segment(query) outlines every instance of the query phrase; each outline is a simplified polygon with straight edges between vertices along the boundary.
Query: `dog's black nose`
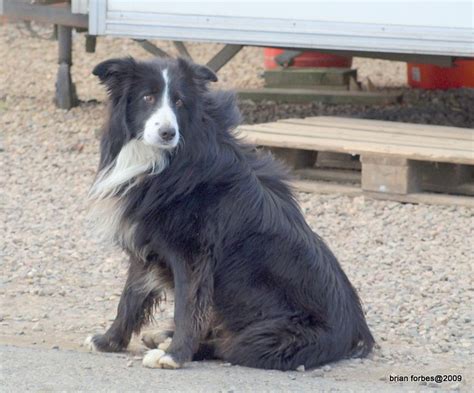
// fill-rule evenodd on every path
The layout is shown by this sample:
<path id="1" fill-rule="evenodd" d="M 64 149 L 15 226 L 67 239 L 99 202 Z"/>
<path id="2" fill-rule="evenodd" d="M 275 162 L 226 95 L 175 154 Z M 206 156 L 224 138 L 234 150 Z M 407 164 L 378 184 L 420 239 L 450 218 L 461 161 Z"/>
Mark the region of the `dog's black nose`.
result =
<path id="1" fill-rule="evenodd" d="M 159 135 L 162 140 L 167 142 L 172 140 L 175 136 L 176 135 L 176 131 L 174 128 L 170 127 L 165 127 L 159 130 Z"/>

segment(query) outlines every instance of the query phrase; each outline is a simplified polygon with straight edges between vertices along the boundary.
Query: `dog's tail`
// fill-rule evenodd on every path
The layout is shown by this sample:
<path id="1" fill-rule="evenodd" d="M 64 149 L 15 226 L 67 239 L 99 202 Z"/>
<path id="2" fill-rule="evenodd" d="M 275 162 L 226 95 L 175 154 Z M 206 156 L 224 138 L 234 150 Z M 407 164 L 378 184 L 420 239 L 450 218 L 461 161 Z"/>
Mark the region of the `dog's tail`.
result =
<path id="1" fill-rule="evenodd" d="M 331 362 L 345 358 L 361 358 L 366 357 L 372 350 L 375 342 L 368 328 L 360 332 L 359 339 L 355 342 L 353 346 L 349 351 L 343 346 L 338 347 L 339 343 L 334 343 L 335 337 L 328 332 L 322 333 L 319 337 L 318 342 L 307 346 L 298 351 L 291 360 L 292 361 L 284 365 L 283 369 L 288 370 L 293 370 L 302 365 L 307 369 L 318 367 Z"/>
<path id="2" fill-rule="evenodd" d="M 370 331 L 364 321 L 364 328 L 359 334 L 358 340 L 352 349 L 349 355 L 350 358 L 363 358 L 367 356 L 372 350 L 375 344 L 375 341 Z"/>

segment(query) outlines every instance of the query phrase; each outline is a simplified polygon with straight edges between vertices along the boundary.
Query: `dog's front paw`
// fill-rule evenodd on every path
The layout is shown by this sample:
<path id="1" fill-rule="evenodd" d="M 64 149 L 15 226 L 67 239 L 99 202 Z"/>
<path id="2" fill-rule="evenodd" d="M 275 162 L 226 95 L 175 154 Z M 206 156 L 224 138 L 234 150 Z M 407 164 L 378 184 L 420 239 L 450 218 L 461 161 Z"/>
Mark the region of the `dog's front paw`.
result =
<path id="1" fill-rule="evenodd" d="M 93 341 L 93 336 L 91 335 L 84 340 L 83 345 L 85 348 L 91 352 L 96 352 L 97 350 L 97 349 Z"/>
<path id="2" fill-rule="evenodd" d="M 143 359 L 143 364 L 145 367 L 152 368 L 175 369 L 181 368 L 182 364 L 174 360 L 171 354 L 167 354 L 166 352 L 161 349 L 154 349 L 147 352 Z"/>
<path id="3" fill-rule="evenodd" d="M 84 340 L 83 346 L 87 349 L 92 352 L 119 352 L 123 350 L 123 346 L 120 344 L 110 340 L 106 335 L 98 334 L 93 336 L 89 336 Z"/>

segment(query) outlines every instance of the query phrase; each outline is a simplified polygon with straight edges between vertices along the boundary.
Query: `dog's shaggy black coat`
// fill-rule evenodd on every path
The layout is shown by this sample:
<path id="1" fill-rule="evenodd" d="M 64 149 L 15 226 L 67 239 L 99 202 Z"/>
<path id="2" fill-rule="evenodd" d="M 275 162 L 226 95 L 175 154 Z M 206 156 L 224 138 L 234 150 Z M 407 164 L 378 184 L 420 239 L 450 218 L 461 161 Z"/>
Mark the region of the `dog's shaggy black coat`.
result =
<path id="1" fill-rule="evenodd" d="M 209 91 L 207 82 L 217 80 L 212 71 L 184 60 L 158 60 L 139 62 L 130 58 L 105 61 L 93 71 L 106 86 L 110 95 L 109 118 L 103 134 L 99 172 L 112 165 L 123 146 L 138 135 L 148 114 L 140 106 L 140 99 L 150 88 L 159 90 L 163 83 L 160 71 L 166 68 L 170 76 L 170 94 L 182 100 L 182 106 L 174 109 L 178 119 L 181 142 L 174 150 L 160 152 L 166 155 L 167 163 L 159 173 L 146 174 L 121 186 L 115 194 L 101 201 L 120 204 L 120 228 L 134 228 L 128 242 L 119 242 L 130 255 L 129 275 L 119 306 L 117 318 L 106 334 L 94 336 L 93 341 L 98 350 L 119 351 L 128 345 L 132 332 L 138 332 L 149 316 L 162 288 L 167 285 L 175 290 L 175 329 L 172 343 L 167 352 L 179 364 L 198 358 L 216 357 L 235 364 L 259 368 L 289 370 L 301 365 L 310 368 L 339 359 L 369 354 L 374 343 L 355 290 L 327 245 L 308 226 L 288 185 L 284 169 L 269 155 L 261 153 L 236 138 L 232 131 L 241 121 L 233 92 Z"/>

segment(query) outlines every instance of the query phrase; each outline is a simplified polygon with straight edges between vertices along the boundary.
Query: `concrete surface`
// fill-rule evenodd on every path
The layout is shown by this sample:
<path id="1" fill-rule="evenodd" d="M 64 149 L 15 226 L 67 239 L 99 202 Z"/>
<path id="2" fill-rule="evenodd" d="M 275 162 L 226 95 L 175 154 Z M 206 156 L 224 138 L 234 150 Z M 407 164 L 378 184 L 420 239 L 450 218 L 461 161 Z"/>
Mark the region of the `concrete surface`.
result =
<path id="1" fill-rule="evenodd" d="M 402 387 L 379 381 L 353 384 L 349 381 L 337 381 L 329 377 L 321 370 L 305 372 L 282 372 L 271 370 L 259 370 L 235 366 L 217 362 L 192 362 L 183 369 L 175 371 L 143 368 L 139 358 L 134 359 L 124 354 L 100 354 L 61 350 L 24 348 L 4 345 L 0 347 L 1 364 L 0 389 L 3 392 L 23 392 L 27 391 L 44 392 L 66 391 L 71 392 L 83 391 L 94 392 L 180 392 L 308 392 L 325 391 L 340 392 L 359 391 L 388 392 L 403 391 Z M 414 385 L 417 390 L 423 387 Z"/>

